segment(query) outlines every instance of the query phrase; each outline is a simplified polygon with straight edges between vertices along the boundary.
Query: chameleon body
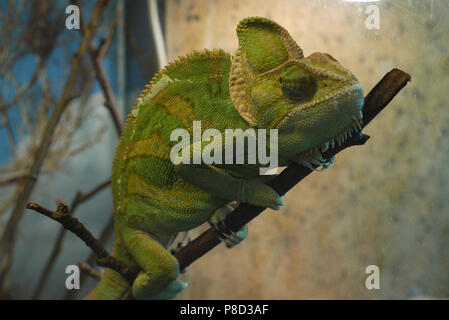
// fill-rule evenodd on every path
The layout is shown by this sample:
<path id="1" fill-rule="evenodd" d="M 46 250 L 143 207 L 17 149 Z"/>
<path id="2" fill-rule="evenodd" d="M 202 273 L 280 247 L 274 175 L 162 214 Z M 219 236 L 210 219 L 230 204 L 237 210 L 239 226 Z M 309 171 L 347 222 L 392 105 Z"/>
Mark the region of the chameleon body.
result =
<path id="1" fill-rule="evenodd" d="M 181 127 L 192 134 L 193 121 L 201 120 L 202 131 L 213 128 L 223 133 L 225 129 L 265 128 L 278 130 L 278 147 L 279 166 L 285 166 L 293 161 L 315 169 L 327 168 L 334 159 L 323 159 L 322 153 L 336 143 L 340 143 L 360 127 L 363 92 L 356 78 L 328 54 L 315 53 L 306 58 L 300 48 L 284 28 L 266 18 L 254 17 L 243 19 L 236 28 L 240 47 L 233 57 L 221 50 L 194 52 L 171 63 L 155 76 L 137 101 L 129 116 L 115 155 L 112 171 L 112 186 L 114 203 L 115 243 L 113 254 L 138 274 L 133 284 L 128 284 L 117 272 L 109 270 L 87 299 L 121 299 L 130 288 L 136 299 L 162 299 L 176 297 L 187 285 L 178 280 L 179 264 L 167 248 L 179 232 L 194 228 L 207 221 L 217 222 L 233 209 L 228 204 L 233 201 L 249 203 L 278 210 L 283 202 L 277 193 L 265 184 L 259 173 L 260 164 L 175 164 L 171 161 L 170 152 L 177 142 L 170 139 L 172 131 Z M 246 228 L 226 242 L 231 247 L 245 237 Z"/>

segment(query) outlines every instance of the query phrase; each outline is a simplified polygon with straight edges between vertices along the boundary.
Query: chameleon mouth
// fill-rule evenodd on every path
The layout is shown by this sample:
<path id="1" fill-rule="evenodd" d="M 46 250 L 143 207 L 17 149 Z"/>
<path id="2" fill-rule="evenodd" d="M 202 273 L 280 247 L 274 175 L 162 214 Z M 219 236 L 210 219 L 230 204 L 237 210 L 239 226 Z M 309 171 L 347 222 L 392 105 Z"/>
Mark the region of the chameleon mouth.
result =
<path id="1" fill-rule="evenodd" d="M 302 152 L 301 154 L 306 156 L 311 155 L 319 151 L 323 155 L 329 148 L 333 148 L 337 145 L 340 146 L 355 133 L 361 131 L 362 127 L 362 122 L 363 116 L 362 111 L 358 111 L 353 117 L 353 122 L 345 128 L 339 133 L 332 137 L 328 140 L 322 143 L 317 147 L 310 148 Z"/>

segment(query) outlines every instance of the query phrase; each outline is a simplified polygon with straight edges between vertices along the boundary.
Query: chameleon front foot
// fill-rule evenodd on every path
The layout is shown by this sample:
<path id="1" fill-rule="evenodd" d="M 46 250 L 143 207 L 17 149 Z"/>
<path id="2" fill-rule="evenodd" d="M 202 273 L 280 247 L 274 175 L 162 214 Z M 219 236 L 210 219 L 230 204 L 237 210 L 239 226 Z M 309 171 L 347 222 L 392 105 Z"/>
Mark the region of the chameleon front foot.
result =
<path id="1" fill-rule="evenodd" d="M 226 247 L 230 248 L 238 244 L 246 238 L 248 233 L 248 226 L 246 225 L 239 230 L 238 232 L 234 232 L 228 229 L 225 224 L 224 221 L 227 215 L 235 209 L 235 205 L 232 203 L 216 210 L 213 214 L 209 220 L 209 224 L 216 229 L 219 234 L 219 239 L 225 243 Z"/>
<path id="2" fill-rule="evenodd" d="M 335 156 L 329 159 L 324 159 L 322 152 L 325 152 L 329 146 L 328 143 L 325 148 L 320 149 L 316 148 L 313 151 L 305 152 L 299 155 L 297 159 L 293 159 L 293 161 L 310 169 L 314 171 L 321 171 L 326 170 L 329 166 L 335 162 Z"/>
<path id="3" fill-rule="evenodd" d="M 180 251 L 189 244 L 192 240 L 192 230 L 187 230 L 189 231 L 186 231 L 181 241 L 180 240 L 174 249 L 173 247 L 170 251 L 172 255 L 174 255 Z M 185 273 L 187 272 L 187 268 L 185 268 L 181 270 L 180 269 L 180 273 Z"/>

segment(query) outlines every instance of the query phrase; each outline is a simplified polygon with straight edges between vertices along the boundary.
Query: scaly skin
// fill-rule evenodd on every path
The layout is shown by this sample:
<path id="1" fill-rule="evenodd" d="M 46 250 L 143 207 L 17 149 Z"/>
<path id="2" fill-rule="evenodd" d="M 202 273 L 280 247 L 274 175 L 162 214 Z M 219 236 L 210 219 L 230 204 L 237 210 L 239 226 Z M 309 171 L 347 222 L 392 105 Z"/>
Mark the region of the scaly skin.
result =
<path id="1" fill-rule="evenodd" d="M 170 159 L 170 150 L 178 141 L 170 141 L 173 129 L 184 128 L 193 136 L 193 121 L 201 120 L 202 131 L 212 127 L 223 133 L 225 129 L 242 129 L 255 128 L 278 129 L 278 154 L 280 166 L 288 165 L 292 160 L 315 169 L 328 167 L 334 159 L 323 159 L 321 153 L 334 143 L 340 143 L 360 125 L 363 96 L 360 84 L 354 76 L 328 54 L 315 53 L 305 58 L 301 49 L 291 38 L 287 31 L 271 20 L 255 17 L 242 20 L 237 27 L 239 48 L 233 58 L 221 50 L 196 52 L 171 63 L 156 76 L 138 100 L 129 116 L 115 155 L 112 171 L 112 184 L 115 212 L 115 245 L 113 255 L 122 260 L 132 269 L 140 273 L 132 285 L 132 294 L 138 299 L 162 299 L 175 297 L 187 286 L 177 279 L 179 272 L 178 262 L 166 249 L 177 234 L 196 227 L 208 220 L 216 223 L 232 210 L 227 204 L 234 200 L 260 206 L 278 209 L 283 203 L 277 193 L 265 184 L 259 175 L 260 164 L 207 165 L 203 164 L 173 164 Z M 87 299 L 120 299 L 129 287 L 128 283 L 112 270 L 108 270 L 107 274 Z M 246 228 L 236 237 L 226 242 L 231 247 L 246 236 Z M 208 144 L 202 143 L 201 148 Z"/>

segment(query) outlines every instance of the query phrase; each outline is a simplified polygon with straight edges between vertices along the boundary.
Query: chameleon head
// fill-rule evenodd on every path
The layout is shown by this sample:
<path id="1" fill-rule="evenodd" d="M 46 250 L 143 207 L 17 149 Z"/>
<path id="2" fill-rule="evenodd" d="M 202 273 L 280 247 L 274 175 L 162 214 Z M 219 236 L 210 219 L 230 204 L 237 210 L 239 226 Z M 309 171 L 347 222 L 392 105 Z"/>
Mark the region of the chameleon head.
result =
<path id="1" fill-rule="evenodd" d="M 305 58 L 302 50 L 291 37 L 285 29 L 269 19 L 257 17 L 242 19 L 237 28 L 239 47 L 232 61 L 230 77 L 230 95 L 235 108 L 244 119 L 254 127 L 263 128 L 277 128 L 279 132 L 279 151 L 289 155 L 308 152 L 320 147 L 326 148 L 334 143 L 338 143 L 350 136 L 351 132 L 360 128 L 362 118 L 363 94 L 361 86 L 357 79 L 333 57 L 324 53 L 314 53 Z"/>

